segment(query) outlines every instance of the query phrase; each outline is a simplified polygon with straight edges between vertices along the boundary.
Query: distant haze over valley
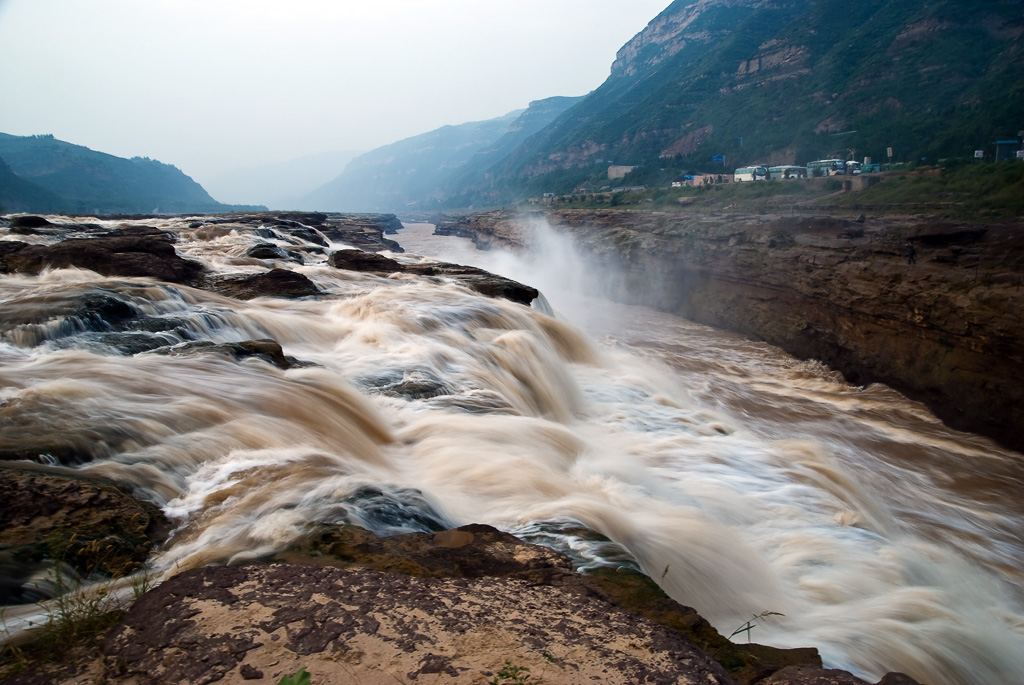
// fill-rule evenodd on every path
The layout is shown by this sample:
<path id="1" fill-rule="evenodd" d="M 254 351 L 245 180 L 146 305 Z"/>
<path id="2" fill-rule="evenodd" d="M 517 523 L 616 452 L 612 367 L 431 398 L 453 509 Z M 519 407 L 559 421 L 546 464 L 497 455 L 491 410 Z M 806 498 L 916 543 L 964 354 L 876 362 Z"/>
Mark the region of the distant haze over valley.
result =
<path id="1" fill-rule="evenodd" d="M 272 209 L 283 209 L 296 208 L 303 203 L 301 199 L 310 193 L 311 189 L 319 187 L 338 176 L 350 161 L 364 151 L 329 151 L 316 154 L 308 155 L 273 164 L 237 168 L 214 177 L 203 185 L 213 196 L 227 202 L 265 205 Z"/>

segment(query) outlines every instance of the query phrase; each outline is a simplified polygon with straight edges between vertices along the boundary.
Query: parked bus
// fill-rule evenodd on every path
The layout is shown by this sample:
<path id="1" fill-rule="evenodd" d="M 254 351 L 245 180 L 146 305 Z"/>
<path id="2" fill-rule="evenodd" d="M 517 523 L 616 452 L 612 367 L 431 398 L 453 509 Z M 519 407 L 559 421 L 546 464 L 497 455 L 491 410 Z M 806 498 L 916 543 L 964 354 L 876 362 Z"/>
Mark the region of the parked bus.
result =
<path id="1" fill-rule="evenodd" d="M 766 180 L 767 172 L 767 168 L 762 166 L 747 167 L 739 168 L 734 171 L 734 182 L 738 182 L 761 181 Z"/>
<path id="2" fill-rule="evenodd" d="M 782 165 L 780 166 L 773 166 L 768 168 L 768 176 L 773 180 L 778 180 L 801 179 L 806 177 L 807 171 L 806 167 L 790 165 Z"/>
<path id="3" fill-rule="evenodd" d="M 841 175 L 846 173 L 846 164 L 845 160 L 839 159 L 827 159 L 813 161 L 808 163 L 806 169 L 807 176 L 811 178 L 824 176 Z"/>

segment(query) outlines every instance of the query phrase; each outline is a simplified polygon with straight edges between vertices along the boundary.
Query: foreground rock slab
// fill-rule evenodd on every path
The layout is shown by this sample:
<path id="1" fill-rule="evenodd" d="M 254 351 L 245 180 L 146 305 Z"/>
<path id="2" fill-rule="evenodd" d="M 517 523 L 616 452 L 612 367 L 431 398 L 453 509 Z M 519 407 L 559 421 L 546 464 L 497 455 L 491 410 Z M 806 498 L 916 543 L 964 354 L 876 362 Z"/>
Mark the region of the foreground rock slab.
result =
<path id="1" fill-rule="evenodd" d="M 297 564 L 308 563 L 347 568 L 362 567 L 420 577 L 503 578 L 527 581 L 531 584 L 556 587 L 563 593 L 576 594 L 605 601 L 616 610 L 636 614 L 670 629 L 712 656 L 739 683 L 753 683 L 783 668 L 793 665 L 821 667 L 820 656 L 815 648 L 782 649 L 756 644 L 735 644 L 723 637 L 695 610 L 673 600 L 645 574 L 630 569 L 607 567 L 589 570 L 586 575 L 574 571 L 571 560 L 565 555 L 552 549 L 529 543 L 487 525 L 471 524 L 459 528 L 431 533 L 413 533 L 381 537 L 357 527 L 324 525 L 310 532 L 306 540 L 278 556 L 279 560 Z"/>
<path id="2" fill-rule="evenodd" d="M 239 683 L 249 680 L 276 680 L 305 666 L 316 682 L 356 682 L 364 684 L 428 681 L 487 682 L 507 662 L 529 670 L 533 681 L 548 683 L 700 683 L 726 685 L 735 682 L 721 667 L 678 633 L 596 599 L 519 579 L 413 577 L 370 570 L 296 565 L 205 568 L 179 575 L 142 598 L 104 642 L 106 661 L 118 665 L 115 673 L 108 673 L 111 682 L 138 680 L 166 683 Z"/>
<path id="3" fill-rule="evenodd" d="M 625 569 L 606 569 L 607 573 L 576 574 L 567 556 L 480 524 L 429 533 L 413 533 L 380 538 L 362 528 L 323 524 L 270 563 L 231 567 L 211 567 L 188 571 L 147 592 L 98 644 L 67 653 L 58 662 L 16 675 L 3 683 L 231 683 L 258 681 L 274 683 L 304 667 L 314 683 L 521 682 L 505 676 L 529 674 L 531 683 L 674 683 L 806 685 L 867 685 L 848 672 L 824 669 L 814 648 L 784 650 L 760 645 L 730 643 L 693 610 L 669 599 L 646 575 Z M 917 685 L 903 674 L 890 673 L 878 685 Z"/>

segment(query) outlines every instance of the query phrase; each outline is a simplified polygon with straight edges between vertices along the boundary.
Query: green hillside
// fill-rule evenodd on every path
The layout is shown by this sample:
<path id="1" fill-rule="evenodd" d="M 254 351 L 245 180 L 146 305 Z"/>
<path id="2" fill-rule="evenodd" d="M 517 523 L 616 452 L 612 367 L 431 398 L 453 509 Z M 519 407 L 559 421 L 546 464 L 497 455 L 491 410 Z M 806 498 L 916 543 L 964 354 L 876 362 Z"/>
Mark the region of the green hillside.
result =
<path id="1" fill-rule="evenodd" d="M 1018 1 L 996 0 L 968 4 L 948 0 L 912 4 L 903 0 L 863 0 L 857 3 L 823 0 L 689 2 L 677 0 L 622 50 L 608 80 L 597 90 L 488 171 L 493 195 L 507 201 L 544 192 L 569 192 L 575 187 L 608 185 L 606 170 L 611 163 L 638 167 L 619 185 L 664 185 L 686 171 L 721 171 L 752 163 L 799 163 L 832 156 L 886 161 L 887 148 L 893 148 L 895 162 L 970 156 L 976 148 L 993 153 L 995 140 L 1014 138 L 1024 126 L 1024 49 L 1024 14 Z"/>
<path id="2" fill-rule="evenodd" d="M 0 213 L 35 212 L 61 212 L 65 202 L 63 198 L 32 182 L 15 175 L 4 160 L 0 157 Z"/>
<path id="3" fill-rule="evenodd" d="M 492 203 L 500 198 L 492 189 L 489 169 L 509 156 L 525 141 L 548 126 L 573 105 L 583 99 L 582 97 L 553 97 L 548 99 L 531 102 L 526 110 L 509 126 L 506 133 L 494 143 L 477 151 L 467 162 L 441 184 L 439 204 L 446 206 L 468 206 L 474 203 Z"/>
<path id="4" fill-rule="evenodd" d="M 21 180 L 14 185 L 4 185 L 4 196 L 24 190 L 28 193 L 5 199 L 2 204 L 10 211 L 59 212 L 101 214 L 224 212 L 242 208 L 217 202 L 197 183 L 173 166 L 146 158 L 125 159 L 55 139 L 52 135 L 20 137 L 0 133 L 0 157 L 5 160 L 11 173 Z M 32 191 L 20 182 L 27 182 L 34 188 L 43 188 L 49 195 Z"/>

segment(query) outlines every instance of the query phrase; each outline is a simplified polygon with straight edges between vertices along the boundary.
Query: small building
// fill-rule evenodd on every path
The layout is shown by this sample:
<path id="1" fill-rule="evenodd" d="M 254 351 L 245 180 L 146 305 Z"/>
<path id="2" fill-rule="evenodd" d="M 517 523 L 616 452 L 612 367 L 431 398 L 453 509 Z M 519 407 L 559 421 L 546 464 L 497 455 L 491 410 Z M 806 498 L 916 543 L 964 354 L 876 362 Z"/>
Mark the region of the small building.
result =
<path id="1" fill-rule="evenodd" d="M 637 167 L 634 166 L 612 165 L 608 167 L 607 174 L 607 178 L 610 180 L 620 179 L 626 177 L 624 176 Z"/>
<path id="2" fill-rule="evenodd" d="M 1020 146 L 1020 142 L 1016 139 L 1011 140 L 1006 140 L 996 141 L 996 161 L 1005 161 L 1013 159 L 1017 156 L 1016 154 Z"/>

